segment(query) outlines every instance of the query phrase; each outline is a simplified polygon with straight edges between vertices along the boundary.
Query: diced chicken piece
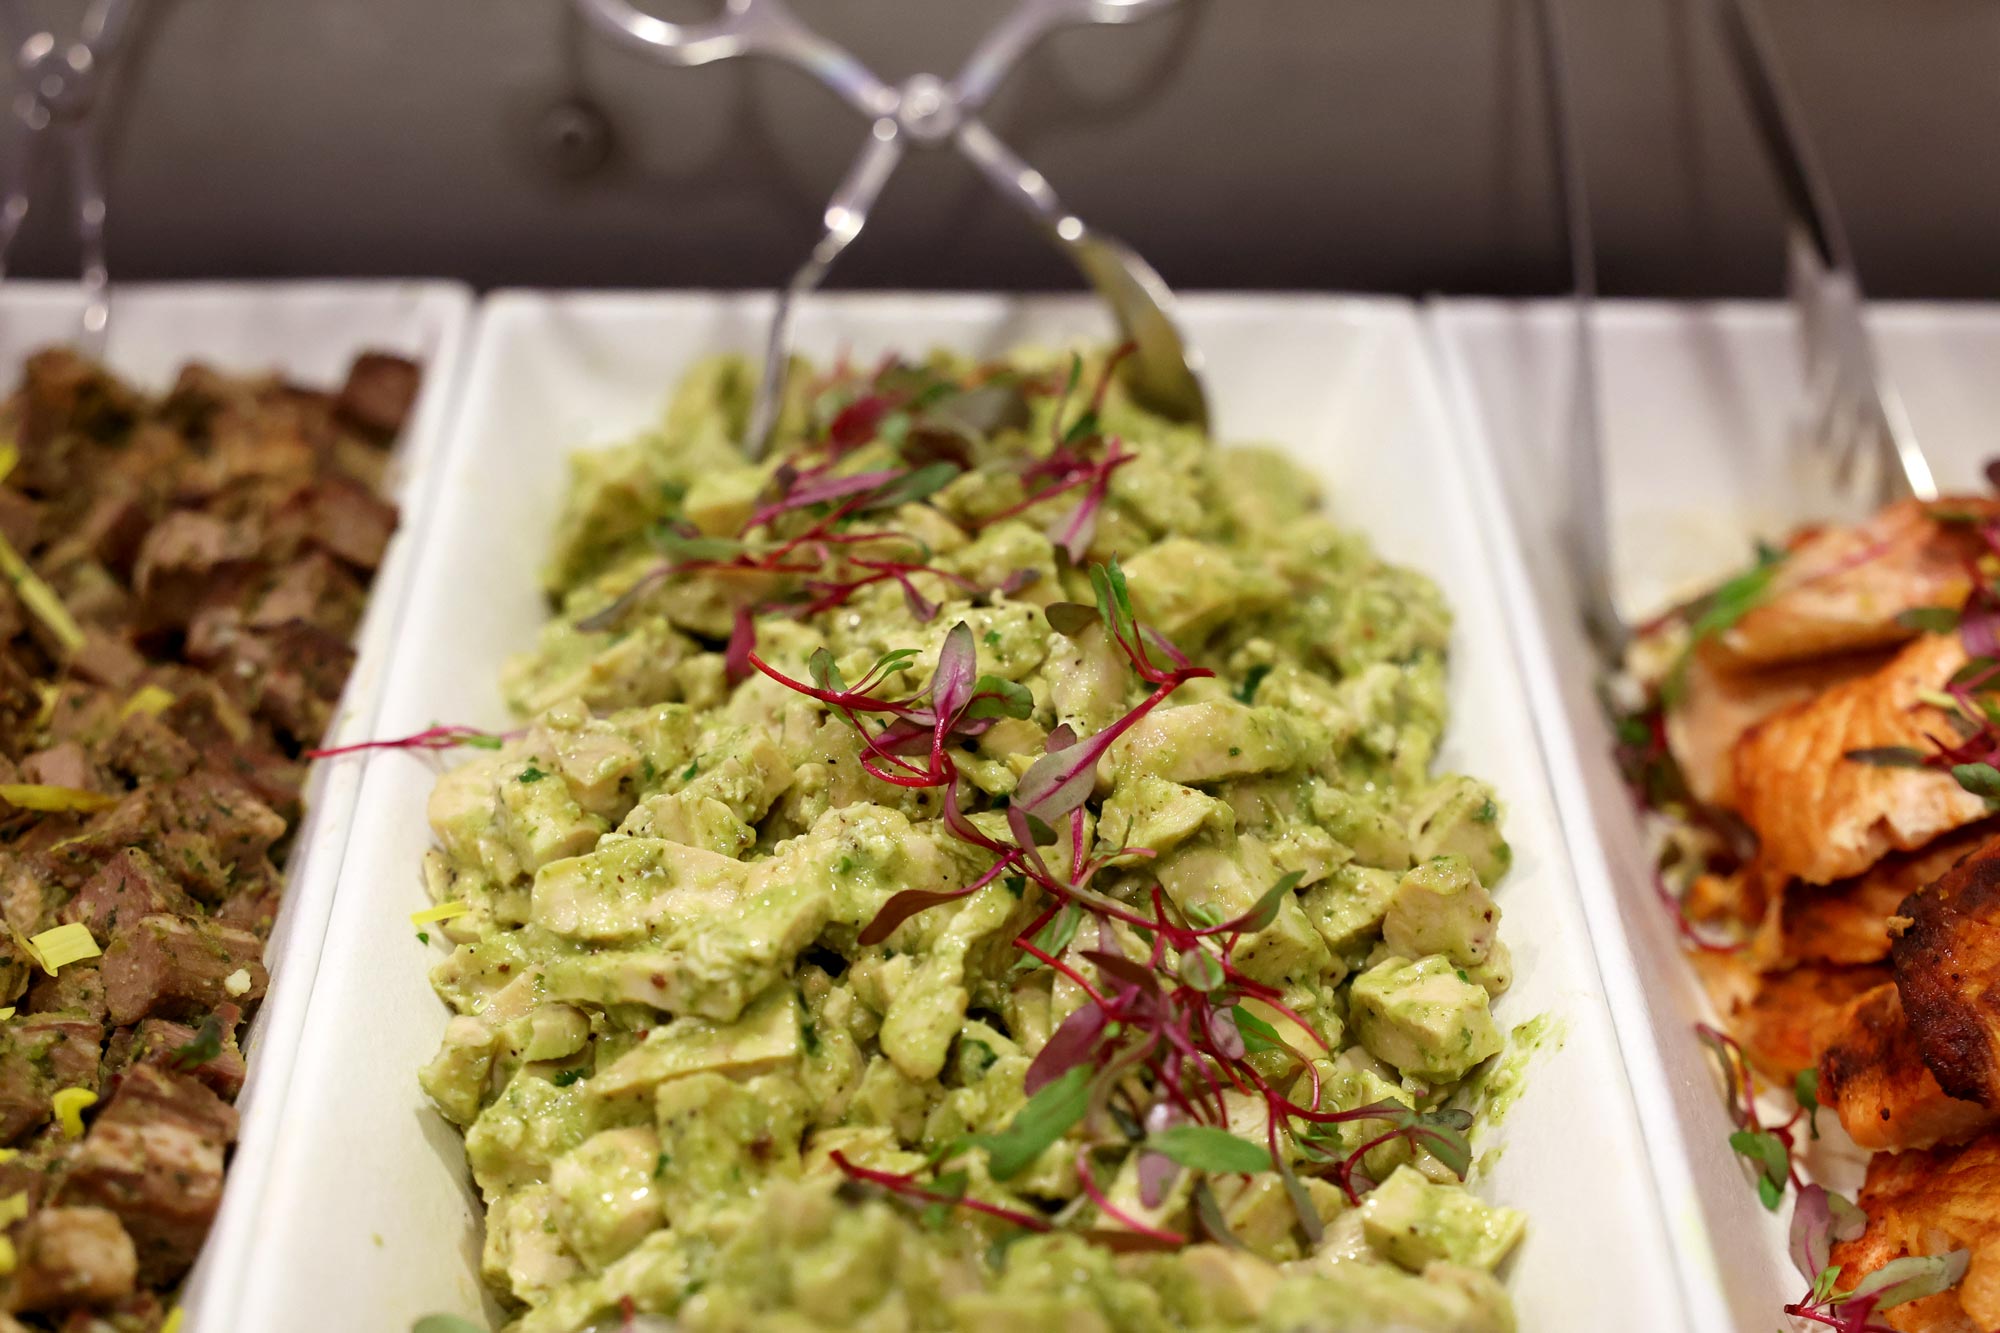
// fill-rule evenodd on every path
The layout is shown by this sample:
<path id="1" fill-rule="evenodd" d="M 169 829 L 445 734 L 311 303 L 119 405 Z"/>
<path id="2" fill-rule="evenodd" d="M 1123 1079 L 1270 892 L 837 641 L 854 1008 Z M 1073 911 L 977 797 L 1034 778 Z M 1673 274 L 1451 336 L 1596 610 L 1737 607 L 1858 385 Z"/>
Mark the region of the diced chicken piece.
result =
<path id="1" fill-rule="evenodd" d="M 58 1197 L 62 1204 L 95 1204 L 117 1214 L 136 1245 L 140 1280 L 153 1285 L 175 1280 L 192 1262 L 220 1203 L 225 1153 L 237 1130 L 237 1113 L 194 1078 L 141 1064 L 126 1071 L 114 1095 L 92 1124 Z"/>
<path id="2" fill-rule="evenodd" d="M 1940 1142 L 1961 1142 L 1991 1125 L 1997 1116 L 1979 1105 L 1948 1096 L 1924 1064 L 1920 1048 L 1905 1019 L 1896 985 L 1884 983 L 1854 998 L 1832 1022 L 1833 1037 L 1818 1054 L 1819 1101 L 1836 1112 L 1856 1144 L 1871 1151 L 1932 1147 Z"/>
<path id="3" fill-rule="evenodd" d="M 1966 855 L 1993 837 L 1997 829 L 1984 820 L 1940 838 L 1918 852 L 1891 854 L 1861 875 L 1829 885 L 1789 884 L 1781 896 L 1781 904 L 1767 913 L 1752 950 L 1759 966 L 1774 968 L 1800 963 L 1860 964 L 1877 962 L 1889 956 L 1891 918 L 1896 916 L 1904 899 L 1936 880 Z"/>
<path id="4" fill-rule="evenodd" d="M 129 923 L 152 915 L 192 916 L 197 910 L 192 899 L 178 888 L 153 857 L 138 848 L 126 848 L 107 861 L 59 912 L 61 922 L 85 924 L 99 942 L 112 938 L 121 922 Z"/>
<path id="5" fill-rule="evenodd" d="M 80 1306 L 105 1306 L 121 1300 L 133 1293 L 137 1272 L 137 1254 L 132 1240 L 115 1214 L 101 1207 L 49 1207 L 33 1214 L 19 1232 L 13 1298 L 15 1308 L 22 1311 L 59 1311 Z"/>
<path id="6" fill-rule="evenodd" d="M 1798 1072 L 1814 1066 L 1821 1046 L 1833 1034 L 1836 1015 L 1853 997 L 1891 979 L 1887 967 L 1873 966 L 1844 968 L 1803 966 L 1780 972 L 1758 972 L 1743 954 L 1692 954 L 1692 961 L 1728 1031 L 1737 1039 L 1751 1065 L 1771 1080 L 1789 1088 Z"/>
<path id="7" fill-rule="evenodd" d="M 262 995 L 269 979 L 260 958 L 262 944 L 252 932 L 217 924 L 155 914 L 119 928 L 105 949 L 102 961 L 110 1018 L 121 1026 L 147 1017 L 198 1018 L 231 1001 L 249 1002 Z M 240 973 L 237 983 L 245 988 L 232 991 L 230 979 Z"/>
<path id="8" fill-rule="evenodd" d="M 1902 1004 L 1924 1060 L 1942 1088 L 1953 1095 L 2000 1111 L 2000 840 L 1995 840 L 1964 858 L 1929 887 L 1912 894 L 1900 907 L 1900 932 L 1891 949 Z"/>
<path id="9" fill-rule="evenodd" d="M 1946 722 L 1918 696 L 1939 689 L 1969 659 L 1956 635 L 1931 635 L 1911 645 L 1878 671 L 1833 687 L 1811 701 L 1768 719 L 1748 732 L 1735 751 L 1738 810 L 1759 838 L 1759 863 L 1765 874 L 1823 884 L 1860 874 L 1890 852 L 1918 850 L 1940 835 L 1980 820 L 1989 812 L 1985 800 L 1962 789 L 1947 771 L 1877 765 L 1846 757 L 1850 752 L 1887 747 L 1928 748 L 1927 732 L 1944 733 Z"/>
<path id="10" fill-rule="evenodd" d="M 1718 639 L 1719 650 L 1736 663 L 1770 665 L 1901 643 L 1913 634 L 1896 619 L 1904 611 L 1927 607 L 1961 607 L 1971 590 L 1970 561 L 1985 548 L 1967 524 L 1939 522 L 1932 513 L 1945 512 L 1991 518 L 2000 515 L 2000 504 L 1985 498 L 1966 498 L 1929 505 L 1913 499 L 1889 506 L 1859 526 L 1821 528 L 1798 541 L 1774 573 L 1766 595 Z"/>
<path id="11" fill-rule="evenodd" d="M 1683 774 L 1690 793 L 1703 804 L 1726 809 L 1735 808 L 1736 791 L 1733 753 L 1737 743 L 1752 726 L 1833 686 L 1882 666 L 1883 657 L 1873 654 L 1845 656 L 1770 668 L 1732 671 L 1719 668 L 1715 649 L 1705 644 L 1689 658 L 1678 702 L 1665 713 L 1665 734 L 1671 754 Z"/>
<path id="12" fill-rule="evenodd" d="M 64 1087 L 96 1088 L 103 1029 L 98 1022 L 58 1013 L 17 1016 L 0 1026 L 0 1144 L 9 1144 L 50 1117 L 52 1094 Z"/>
<path id="13" fill-rule="evenodd" d="M 1970 1266 L 1955 1289 L 1884 1311 L 1877 1317 L 1902 1333 L 1957 1333 L 2000 1328 L 2000 1133 L 1988 1133 L 1960 1147 L 1878 1154 L 1869 1160 L 1866 1182 L 1856 1200 L 1869 1219 L 1865 1232 L 1854 1240 L 1834 1244 L 1830 1261 L 1842 1266 L 1841 1285 L 1845 1287 L 1892 1260 L 1906 1256 L 1938 1254 L 1961 1248 L 1971 1251 Z"/>
<path id="14" fill-rule="evenodd" d="M 350 368 L 348 377 L 334 404 L 334 412 L 343 422 L 381 442 L 387 442 L 399 433 L 418 395 L 422 369 L 409 359 L 384 352 L 365 352 L 356 357 Z"/>

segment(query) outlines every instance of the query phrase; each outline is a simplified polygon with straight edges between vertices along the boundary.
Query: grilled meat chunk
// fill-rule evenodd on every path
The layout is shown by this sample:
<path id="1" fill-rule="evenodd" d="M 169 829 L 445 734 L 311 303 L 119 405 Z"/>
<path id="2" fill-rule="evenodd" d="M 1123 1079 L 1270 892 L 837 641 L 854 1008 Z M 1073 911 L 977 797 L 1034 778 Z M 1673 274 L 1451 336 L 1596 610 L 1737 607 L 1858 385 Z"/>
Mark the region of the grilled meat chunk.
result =
<path id="1" fill-rule="evenodd" d="M 1925 1061 L 1943 1089 L 1954 1096 L 2000 1110 L 2000 838 L 1966 857 L 1929 887 L 1912 894 L 1901 906 L 1902 928 L 1891 949 L 1903 1008 Z"/>
<path id="2" fill-rule="evenodd" d="M 1919 850 L 1937 837 L 1986 817 L 1988 806 L 1940 769 L 1884 766 L 1846 757 L 1854 751 L 1892 747 L 1927 749 L 1929 733 L 1945 734 L 1942 715 L 1919 696 L 1939 689 L 1968 659 L 1956 635 L 1936 635 L 1917 640 L 1879 670 L 1830 688 L 1812 700 L 1770 717 L 1747 732 L 1734 753 L 1739 811 L 1759 839 L 1758 866 L 1768 876 L 1823 884 L 1860 874 L 1890 852 Z"/>
<path id="3" fill-rule="evenodd" d="M 102 963 L 109 1016 L 113 1024 L 126 1025 L 147 1017 L 196 1018 L 229 1001 L 249 1001 L 261 997 L 269 979 L 260 959 L 262 943 L 252 932 L 225 925 L 166 915 L 150 915 L 117 929 L 104 951 Z"/>
<path id="4" fill-rule="evenodd" d="M 59 1310 L 71 1306 L 106 1306 L 132 1294 L 137 1276 L 137 1256 L 134 1243 L 115 1214 L 101 1207 L 49 1207 L 34 1214 L 22 1228 L 17 1245 L 17 1266 L 13 1291 L 15 1309 L 25 1311 Z"/>
<path id="5" fill-rule="evenodd" d="M 105 862 L 59 912 L 61 922 L 86 924 L 95 939 L 102 941 L 114 936 L 119 925 L 155 915 L 192 916 L 198 910 L 193 900 L 181 890 L 149 854 L 136 847 L 122 850 Z"/>
<path id="6" fill-rule="evenodd" d="M 54 1013 L 19 1016 L 0 1026 L 0 1143 L 10 1143 L 49 1118 L 53 1093 L 68 1086 L 96 1090 L 103 1034 L 102 1025 L 85 1017 Z"/>
<path id="7" fill-rule="evenodd" d="M 225 1151 L 237 1132 L 237 1112 L 196 1079 L 142 1063 L 127 1070 L 107 1107 L 94 1120 L 58 1193 L 59 1203 L 95 1205 L 117 1214 L 136 1246 L 140 1279 L 151 1285 L 175 1280 L 191 1264 L 221 1201 Z"/>

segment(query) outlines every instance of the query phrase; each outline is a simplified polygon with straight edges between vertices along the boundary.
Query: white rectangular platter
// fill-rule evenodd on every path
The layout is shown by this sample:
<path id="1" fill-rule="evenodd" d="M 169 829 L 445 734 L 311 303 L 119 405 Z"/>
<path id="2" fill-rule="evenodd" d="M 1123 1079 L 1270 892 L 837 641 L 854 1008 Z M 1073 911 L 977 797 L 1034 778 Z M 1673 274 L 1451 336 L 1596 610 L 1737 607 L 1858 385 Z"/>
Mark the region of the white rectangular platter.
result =
<path id="1" fill-rule="evenodd" d="M 1491 779 L 1506 801 L 1517 866 L 1500 893 L 1519 978 L 1499 1007 L 1505 1024 L 1554 1013 L 1563 1039 L 1535 1062 L 1527 1093 L 1507 1118 L 1481 1190 L 1532 1213 L 1531 1234 L 1509 1273 L 1529 1329 L 1625 1327 L 1636 1309 L 1650 1330 L 1686 1328 L 1638 1121 L 1527 706 L 1514 636 L 1491 572 L 1498 535 L 1485 526 L 1411 307 L 1403 302 L 1212 296 L 1185 303 L 1186 326 L 1208 358 L 1208 382 L 1224 438 L 1280 440 L 1323 478 L 1338 518 L 1367 531 L 1387 554 L 1439 578 L 1457 612 L 1451 730 L 1444 763 Z M 390 753 L 371 758 L 272 1180 L 258 1225 L 263 1241 L 245 1271 L 239 1327 L 334 1333 L 363 1328 L 399 1333 L 424 1313 L 480 1314 L 477 1215 L 456 1134 L 425 1104 L 414 1076 L 433 1052 L 447 1015 L 425 980 L 438 954 L 415 941 L 408 913 L 425 905 L 417 864 L 430 839 L 423 808 L 435 771 L 417 756 Z M 423 539 L 416 592 L 379 721 L 385 736 L 444 722 L 506 726 L 496 676 L 503 657 L 528 645 L 546 613 L 535 578 L 561 497 L 567 451 L 616 441 L 656 419 L 678 374 L 700 355 L 759 347 L 771 303 L 751 295 L 507 293 L 484 306 L 437 510 Z M 821 359 L 846 351 L 863 360 L 943 345 L 986 354 L 1111 332 L 1087 300 L 884 295 L 814 298 L 799 320 L 800 348 Z"/>
<path id="2" fill-rule="evenodd" d="M 226 372 L 277 371 L 302 384 L 338 389 L 354 354 L 371 348 L 410 356 L 425 367 L 421 394 L 391 463 L 389 488 L 402 511 L 401 524 L 378 572 L 357 641 L 357 657 L 327 743 L 338 744 L 372 735 L 387 661 L 405 607 L 414 552 L 456 390 L 473 307 L 469 289 L 443 281 L 130 285 L 114 288 L 104 359 L 112 369 L 148 391 L 163 392 L 186 362 L 198 359 Z M 320 763 L 305 789 L 306 811 L 287 864 L 287 888 L 267 950 L 271 986 L 248 1035 L 248 1078 L 239 1102 L 242 1121 L 221 1211 L 184 1298 L 187 1333 L 218 1333 L 239 1328 L 228 1308 L 256 1237 L 250 1227 L 283 1119 L 282 1110 L 361 780 L 353 769 Z M 27 354 L 51 344 L 78 340 L 83 304 L 73 283 L 8 282 L 0 285 L 0 363 L 11 377 Z"/>
<path id="3" fill-rule="evenodd" d="M 1673 919 L 1656 897 L 1640 825 L 1611 759 L 1612 740 L 1594 691 L 1598 661 L 1583 633 L 1562 536 L 1563 462 L 1575 348 L 1567 304 L 1440 300 L 1425 315 L 1463 436 L 1492 478 L 1482 492 L 1496 526 L 1514 529 L 1520 568 L 1503 572 L 1506 617 L 1527 644 L 1523 667 L 1622 1040 L 1633 1057 L 1643 1122 L 1683 1274 L 1699 1328 L 1773 1328 L 1805 1287 L 1786 1254 L 1784 1218 L 1765 1211 L 1726 1140 L 1730 1130 L 1715 1070 L 1690 1030 L 1710 1012 L 1679 946 Z M 1619 586 L 1635 611 L 1658 611 L 1671 599 L 1750 562 L 1753 536 L 1779 537 L 1786 527 L 1786 438 L 1803 394 L 1795 327 L 1786 308 L 1770 304 L 1678 305 L 1610 302 L 1597 311 L 1598 368 Z M 2000 446 L 2000 311 L 1990 307 L 1884 306 L 1869 315 L 1882 359 L 1944 489 L 1985 489 L 1980 467 Z"/>

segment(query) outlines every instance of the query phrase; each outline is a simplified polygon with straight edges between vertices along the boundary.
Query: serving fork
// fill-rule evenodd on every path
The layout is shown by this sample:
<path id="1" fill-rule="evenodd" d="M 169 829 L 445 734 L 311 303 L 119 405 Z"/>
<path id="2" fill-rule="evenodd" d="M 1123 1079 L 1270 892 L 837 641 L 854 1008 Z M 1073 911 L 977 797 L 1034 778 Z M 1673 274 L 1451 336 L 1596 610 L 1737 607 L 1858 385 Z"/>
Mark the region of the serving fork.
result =
<path id="1" fill-rule="evenodd" d="M 1863 319 L 1863 294 L 1832 192 L 1813 154 L 1801 114 L 1782 78 L 1774 47 L 1750 0 L 1712 0 L 1726 49 L 1787 212 L 1788 295 L 1797 319 L 1806 389 L 1805 405 L 1786 444 L 1801 473 L 1825 483 L 1824 500 L 1863 513 L 1902 495 L 1934 501 L 1937 485 L 1899 397 L 1883 371 Z M 1586 178 L 1579 150 L 1564 39 L 1555 0 L 1538 0 L 1535 7 L 1550 132 L 1571 266 L 1575 365 L 1567 440 L 1567 541 L 1577 574 L 1586 623 L 1602 649 L 1616 661 L 1632 634 L 1614 585 L 1594 320 L 1596 277 Z"/>
<path id="2" fill-rule="evenodd" d="M 784 383 L 794 310 L 798 301 L 818 288 L 837 259 L 862 231 L 881 191 L 900 163 L 907 146 L 957 148 L 1003 196 L 1025 211 L 1109 305 L 1122 336 L 1135 346 L 1118 368 L 1133 396 L 1172 419 L 1208 427 L 1208 411 L 1198 356 L 1178 330 L 1172 294 L 1156 271 L 1128 246 L 1091 228 L 1063 206 L 1048 181 L 1013 152 L 981 119 L 981 111 L 1027 52 L 1052 31 L 1072 24 L 1133 22 L 1169 8 L 1179 0 L 1024 0 L 983 39 L 956 77 L 948 82 L 930 74 L 915 74 L 898 86 L 887 85 L 845 49 L 809 28 L 780 0 L 726 0 L 721 16 L 706 23 L 676 24 L 642 12 L 625 0 L 573 0 L 584 15 L 610 37 L 668 64 L 693 65 L 753 54 L 785 61 L 810 72 L 870 122 L 869 134 L 824 211 L 822 237 L 779 295 L 743 447 L 754 460 L 769 449 Z"/>
<path id="3" fill-rule="evenodd" d="M 18 88 L 13 102 L 7 158 L 13 172 L 0 193 L 0 278 L 4 278 L 8 252 L 30 208 L 31 175 L 52 141 L 68 172 L 81 258 L 80 278 L 84 297 L 83 344 L 93 354 L 100 352 L 109 326 L 108 275 L 104 243 L 106 207 L 95 119 L 107 73 L 129 28 L 132 0 L 94 0 L 85 12 L 77 38 L 66 43 L 31 23 L 24 0 L 0 0 L 0 34 L 14 51 Z"/>

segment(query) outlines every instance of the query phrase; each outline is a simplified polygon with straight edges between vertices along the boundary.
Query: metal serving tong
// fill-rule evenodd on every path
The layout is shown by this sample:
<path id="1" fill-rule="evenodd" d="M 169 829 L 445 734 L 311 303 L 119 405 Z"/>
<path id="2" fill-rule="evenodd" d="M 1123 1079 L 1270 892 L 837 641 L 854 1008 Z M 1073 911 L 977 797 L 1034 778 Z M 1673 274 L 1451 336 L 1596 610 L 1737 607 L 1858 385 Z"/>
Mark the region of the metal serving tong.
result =
<path id="1" fill-rule="evenodd" d="M 82 341 L 87 351 L 99 353 L 109 325 L 108 276 L 104 247 L 105 203 L 95 117 L 105 76 L 129 27 L 132 0 L 95 0 L 86 11 L 76 40 L 65 42 L 32 24 L 24 0 L 0 0 L 0 34 L 14 50 L 18 89 L 13 105 L 7 157 L 13 173 L 0 196 L 0 278 L 5 276 L 7 255 L 30 206 L 29 186 L 34 170 L 51 141 L 65 159 L 81 251 L 81 283 L 85 300 Z"/>
<path id="2" fill-rule="evenodd" d="M 1137 346 L 1121 365 L 1128 389 L 1149 406 L 1175 419 L 1208 426 L 1207 402 L 1198 376 L 1200 362 L 1175 325 L 1172 294 L 1154 269 L 1127 246 L 1092 230 L 1062 206 L 1049 184 L 986 127 L 978 115 L 1024 54 L 1052 30 L 1079 23 L 1127 23 L 1162 11 L 1178 0 L 1025 0 L 983 40 L 953 81 L 918 73 L 894 88 L 880 80 L 845 49 L 808 28 L 779 0 L 727 0 L 720 18 L 700 24 L 675 24 L 641 12 L 625 0 L 573 0 L 590 21 L 613 38 L 672 65 L 698 65 L 732 57 L 758 55 L 784 60 L 807 70 L 872 122 L 870 134 L 824 211 L 824 234 L 780 296 L 767 341 L 765 363 L 744 446 L 752 458 L 761 457 L 769 447 L 785 375 L 794 305 L 820 285 L 833 263 L 864 228 L 871 209 L 910 143 L 924 148 L 950 144 L 976 165 L 991 184 L 1030 216 L 1108 303 L 1124 337 Z"/>
<path id="3" fill-rule="evenodd" d="M 1863 296 L 1832 193 L 1811 152 L 1802 117 L 1780 77 L 1772 43 L 1747 0 L 1713 0 L 1727 48 L 1788 212 L 1788 291 L 1799 320 L 1807 391 L 1806 408 L 1790 446 L 1857 509 L 1872 509 L 1900 495 L 1936 499 L 1936 482 L 1893 387 L 1882 372 L 1863 319 Z M 1577 139 L 1566 52 L 1555 0 L 1535 0 L 1548 113 L 1572 272 L 1575 359 L 1567 452 L 1567 534 L 1587 624 L 1602 649 L 1616 659 L 1632 634 L 1615 594 L 1593 316 L 1597 289 L 1586 180 Z"/>

